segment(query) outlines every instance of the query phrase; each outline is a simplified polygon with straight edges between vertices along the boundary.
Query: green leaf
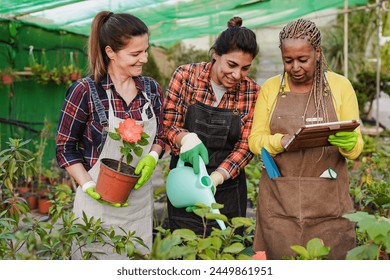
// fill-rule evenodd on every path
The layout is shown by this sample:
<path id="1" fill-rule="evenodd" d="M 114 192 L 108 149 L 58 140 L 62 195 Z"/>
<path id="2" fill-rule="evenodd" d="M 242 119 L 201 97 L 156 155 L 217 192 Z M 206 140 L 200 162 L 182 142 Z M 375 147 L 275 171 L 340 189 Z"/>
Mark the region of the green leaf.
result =
<path id="1" fill-rule="evenodd" d="M 210 213 L 206 213 L 205 217 L 210 220 L 221 220 L 225 222 L 228 222 L 228 218 L 225 215 L 221 214 Z"/>
<path id="2" fill-rule="evenodd" d="M 178 229 L 173 231 L 172 235 L 176 235 L 179 236 L 185 240 L 194 240 L 198 237 L 197 236 L 192 230 L 183 228 L 184 229 Z"/>
<path id="3" fill-rule="evenodd" d="M 218 250 L 220 249 L 222 245 L 222 241 L 221 238 L 217 237 L 218 236 L 214 236 L 212 237 L 211 238 L 211 242 L 216 249 Z"/>
<path id="4" fill-rule="evenodd" d="M 140 139 L 137 143 L 142 146 L 145 146 L 149 144 L 149 141 L 145 139 Z"/>
<path id="5" fill-rule="evenodd" d="M 212 209 L 220 209 L 224 208 L 224 205 L 222 204 L 216 203 L 212 203 L 211 206 Z"/>
<path id="6" fill-rule="evenodd" d="M 181 243 L 181 239 L 180 236 L 176 235 L 171 235 L 161 240 L 160 247 L 160 252 L 163 254 L 167 254 L 171 251 L 173 247 Z"/>
<path id="7" fill-rule="evenodd" d="M 193 212 L 197 215 L 201 217 L 205 217 L 206 214 L 209 213 L 209 210 L 205 208 L 195 208 L 197 209 L 193 209 Z"/>
<path id="8" fill-rule="evenodd" d="M 113 132 L 109 132 L 110 139 L 111 137 L 113 140 L 117 140 L 117 141 L 121 139 L 121 136 L 117 133 Z"/>
<path id="9" fill-rule="evenodd" d="M 132 162 L 133 158 L 132 154 L 130 152 L 126 157 L 126 163 L 129 164 Z"/>
<path id="10" fill-rule="evenodd" d="M 141 137 L 142 138 L 149 138 L 150 137 L 146 132 L 142 132 Z"/>
<path id="11" fill-rule="evenodd" d="M 211 240 L 208 238 L 204 239 L 200 239 L 198 243 L 197 248 L 198 250 L 202 251 L 207 248 L 212 244 Z"/>
<path id="12" fill-rule="evenodd" d="M 377 245 L 373 244 L 366 244 L 361 246 L 353 248 L 352 250 L 348 251 L 346 258 L 348 260 L 376 260 L 378 256 L 379 252 L 379 248 Z"/>
<path id="13" fill-rule="evenodd" d="M 212 260 L 212 258 L 205 254 L 198 254 L 198 257 L 202 260 Z"/>
<path id="14" fill-rule="evenodd" d="M 307 250 L 312 259 L 315 258 L 321 258 L 328 255 L 330 250 L 330 248 L 326 246 L 324 246 L 322 240 L 318 238 L 314 238 L 310 240 L 309 240 L 307 244 Z"/>
<path id="15" fill-rule="evenodd" d="M 139 157 L 142 156 L 143 150 L 143 149 L 139 147 L 135 147 L 134 149 L 134 153 Z"/>
<path id="16" fill-rule="evenodd" d="M 242 245 L 244 244 L 238 243 L 234 243 L 230 245 L 231 246 L 226 247 L 223 249 L 223 253 L 239 253 L 245 249 L 246 248 Z"/>
<path id="17" fill-rule="evenodd" d="M 208 209 L 211 208 L 206 205 L 202 203 L 197 202 L 197 203 L 194 204 L 194 206 L 201 208 L 206 208 Z"/>
<path id="18" fill-rule="evenodd" d="M 291 249 L 299 255 L 303 257 L 303 258 L 308 260 L 309 258 L 310 260 L 310 256 L 307 250 L 302 246 L 298 245 L 294 245 L 290 247 Z"/>
<path id="19" fill-rule="evenodd" d="M 222 254 L 222 258 L 220 259 L 225 260 L 235 260 L 235 257 L 231 255 L 227 254 Z"/>
<path id="20" fill-rule="evenodd" d="M 385 220 L 378 220 L 374 223 L 371 223 L 370 226 L 366 230 L 369 236 L 369 238 L 377 243 L 389 236 L 390 230 L 390 222 L 389 222 Z"/>
<path id="21" fill-rule="evenodd" d="M 126 245 L 127 256 L 130 257 L 134 255 L 135 247 L 134 243 L 132 241 L 128 241 Z"/>
<path id="22" fill-rule="evenodd" d="M 246 226 L 252 226 L 254 224 L 252 219 L 243 217 L 233 217 L 231 221 L 232 221 L 232 223 L 235 227 Z"/>

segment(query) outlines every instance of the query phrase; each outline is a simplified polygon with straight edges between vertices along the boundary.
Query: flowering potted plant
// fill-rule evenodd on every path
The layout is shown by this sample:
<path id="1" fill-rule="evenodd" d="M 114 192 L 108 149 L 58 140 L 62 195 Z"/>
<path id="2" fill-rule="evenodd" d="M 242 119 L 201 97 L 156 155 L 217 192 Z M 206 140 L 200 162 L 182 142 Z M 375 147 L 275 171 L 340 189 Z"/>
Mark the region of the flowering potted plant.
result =
<path id="1" fill-rule="evenodd" d="M 19 79 L 19 77 L 16 73 L 12 68 L 7 68 L 2 70 L 0 68 L 0 72 L 1 80 L 2 84 L 6 85 L 10 85 L 14 83 L 15 80 Z"/>
<path id="2" fill-rule="evenodd" d="M 138 125 L 134 119 L 128 118 L 120 123 L 118 128 L 115 128 L 115 132 L 109 132 L 109 136 L 113 139 L 118 141 L 122 141 L 122 145 L 120 149 L 121 156 L 119 160 L 104 158 L 101 161 L 100 171 L 98 177 L 96 185 L 96 192 L 100 194 L 101 198 L 106 201 L 113 203 L 125 203 L 132 189 L 136 183 L 139 177 L 139 175 L 134 174 L 135 168 L 130 165 L 135 155 L 139 157 L 143 154 L 143 148 L 140 146 L 146 146 L 150 142 L 146 139 L 150 136 L 143 131 L 142 125 Z M 123 162 L 124 159 L 127 163 Z"/>

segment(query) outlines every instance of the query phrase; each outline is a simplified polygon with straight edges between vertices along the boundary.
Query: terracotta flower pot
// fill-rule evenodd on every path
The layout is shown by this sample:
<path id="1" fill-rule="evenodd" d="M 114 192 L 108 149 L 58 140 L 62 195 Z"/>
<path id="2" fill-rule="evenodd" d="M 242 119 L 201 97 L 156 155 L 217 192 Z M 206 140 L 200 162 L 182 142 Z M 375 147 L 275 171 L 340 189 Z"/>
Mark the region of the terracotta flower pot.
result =
<path id="1" fill-rule="evenodd" d="M 33 210 L 37 209 L 38 205 L 38 195 L 34 194 L 29 194 L 31 195 L 26 196 L 26 198 L 25 198 L 28 203 L 30 209 Z"/>
<path id="2" fill-rule="evenodd" d="M 19 194 L 23 196 L 24 193 L 27 193 L 31 191 L 30 187 L 26 186 L 19 186 L 18 189 Z"/>
<path id="3" fill-rule="evenodd" d="M 34 193 L 28 192 L 22 192 L 21 195 L 27 202 L 27 203 L 29 206 L 30 210 L 32 210 L 37 209 L 38 205 L 38 195 Z"/>
<path id="4" fill-rule="evenodd" d="M 5 85 L 9 85 L 13 84 L 14 80 L 14 77 L 11 75 L 3 75 L 1 76 L 2 82 Z"/>
<path id="5" fill-rule="evenodd" d="M 122 162 L 121 168 L 119 173 L 117 170 L 118 162 L 117 160 L 105 158 L 101 160 L 100 172 L 96 184 L 96 192 L 100 194 L 102 199 L 108 202 L 115 203 L 124 203 L 126 202 L 131 191 L 135 185 L 137 181 L 140 176 L 134 174 L 135 168 Z"/>
<path id="6" fill-rule="evenodd" d="M 51 203 L 48 197 L 39 197 L 38 202 L 38 211 L 43 214 L 47 214 L 48 213 L 51 206 L 52 206 L 52 201 Z"/>

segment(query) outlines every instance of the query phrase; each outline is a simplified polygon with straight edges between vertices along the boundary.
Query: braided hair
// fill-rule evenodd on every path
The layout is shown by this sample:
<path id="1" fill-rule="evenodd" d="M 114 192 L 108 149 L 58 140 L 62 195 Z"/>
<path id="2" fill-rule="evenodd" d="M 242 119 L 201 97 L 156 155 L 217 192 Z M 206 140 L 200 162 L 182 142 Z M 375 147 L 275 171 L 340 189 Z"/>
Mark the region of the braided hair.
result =
<path id="1" fill-rule="evenodd" d="M 314 97 L 314 102 L 316 110 L 317 117 L 323 116 L 324 120 L 328 122 L 328 114 L 326 108 L 326 102 L 325 98 L 330 92 L 330 88 L 327 81 L 326 77 L 324 73 L 329 69 L 321 48 L 321 33 L 314 22 L 310 21 L 311 20 L 298 19 L 287 24 L 282 30 L 279 35 L 279 47 L 281 48 L 282 44 L 285 39 L 307 39 L 313 48 L 317 50 L 318 48 L 320 51 L 320 58 L 316 62 L 313 85 L 311 89 L 309 99 Z"/>

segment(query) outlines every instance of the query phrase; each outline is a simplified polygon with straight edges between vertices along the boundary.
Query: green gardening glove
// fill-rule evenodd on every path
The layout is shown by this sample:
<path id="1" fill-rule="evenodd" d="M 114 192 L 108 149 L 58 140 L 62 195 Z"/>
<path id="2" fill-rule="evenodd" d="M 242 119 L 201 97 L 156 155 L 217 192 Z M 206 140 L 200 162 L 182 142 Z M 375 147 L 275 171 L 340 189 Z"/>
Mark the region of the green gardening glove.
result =
<path id="1" fill-rule="evenodd" d="M 113 203 L 102 200 L 100 194 L 95 191 L 96 183 L 93 181 L 89 181 L 82 185 L 82 190 L 86 193 L 92 198 L 99 202 L 100 203 L 109 205 L 115 207 L 124 207 L 128 206 L 128 202 L 122 204 L 120 203 Z"/>
<path id="2" fill-rule="evenodd" d="M 134 189 L 138 189 L 146 183 L 150 178 L 156 166 L 158 159 L 158 154 L 153 151 L 147 155 L 140 160 L 137 165 L 135 170 L 135 174 L 137 175 L 141 173 L 141 177 L 138 180 L 134 188 Z"/>
<path id="3" fill-rule="evenodd" d="M 199 157 L 200 155 L 205 165 L 207 165 L 209 161 L 207 148 L 205 146 L 195 133 L 189 133 L 182 138 L 181 143 L 181 147 L 179 156 L 182 161 L 192 164 L 195 175 L 199 173 Z"/>
<path id="4" fill-rule="evenodd" d="M 100 194 L 99 194 L 95 191 L 96 185 L 96 183 L 95 182 L 91 180 L 83 184 L 81 188 L 82 188 L 82 191 L 86 193 L 92 198 L 96 200 L 99 200 L 101 198 Z"/>
<path id="5" fill-rule="evenodd" d="M 100 200 L 96 200 L 100 203 L 112 206 L 113 207 L 118 208 L 123 207 L 127 207 L 128 205 L 128 201 L 127 201 L 124 203 L 123 204 L 119 203 L 113 203 L 105 201 L 106 200 L 98 199 Z"/>
<path id="6" fill-rule="evenodd" d="M 351 132 L 337 132 L 336 134 L 328 136 L 328 142 L 332 145 L 337 146 L 343 149 L 343 150 L 350 151 L 353 149 L 357 142 L 358 138 L 358 134 L 355 130 Z"/>

